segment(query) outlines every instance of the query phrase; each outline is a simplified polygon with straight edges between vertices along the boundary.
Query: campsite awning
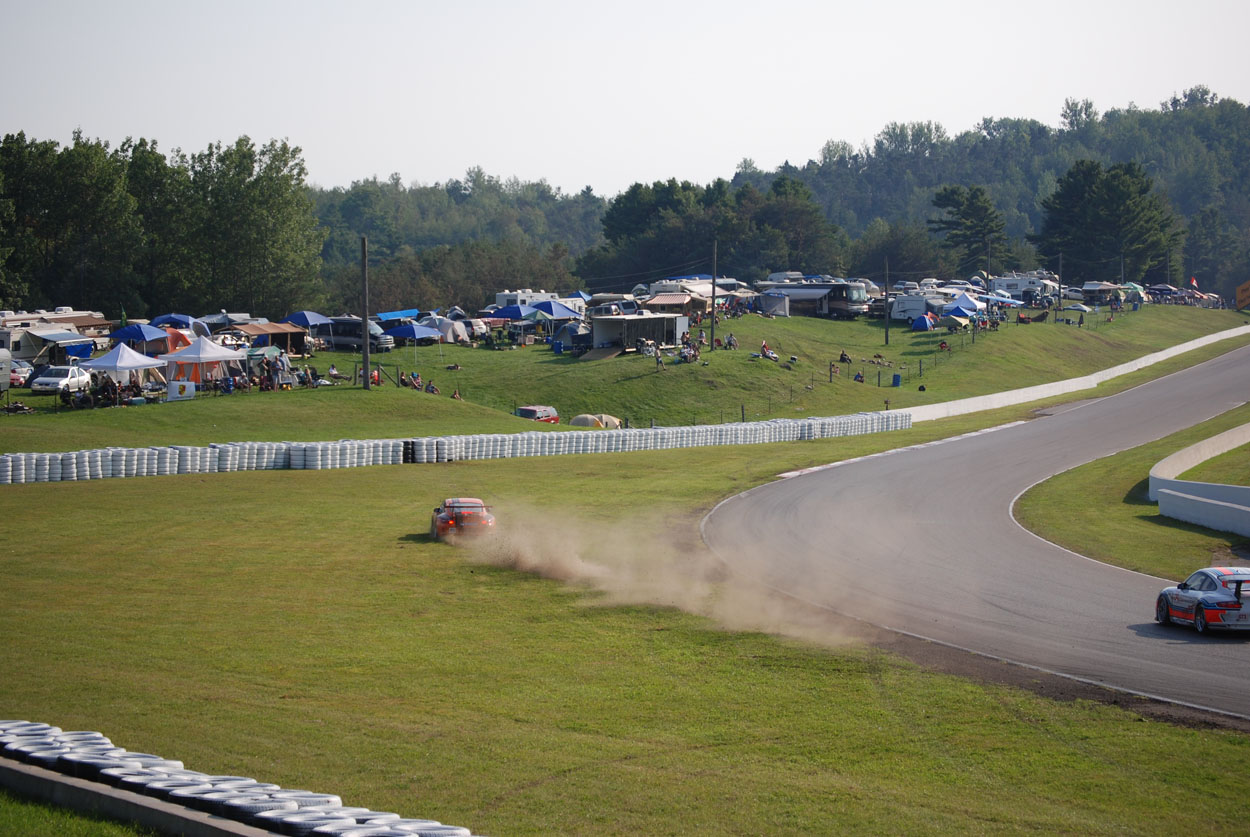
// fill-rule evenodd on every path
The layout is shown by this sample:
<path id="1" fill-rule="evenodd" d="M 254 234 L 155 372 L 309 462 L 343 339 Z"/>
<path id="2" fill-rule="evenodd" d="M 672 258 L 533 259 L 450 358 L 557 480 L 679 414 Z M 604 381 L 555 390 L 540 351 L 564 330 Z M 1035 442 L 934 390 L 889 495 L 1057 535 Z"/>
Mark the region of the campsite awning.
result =
<path id="1" fill-rule="evenodd" d="M 28 329 L 28 333 L 44 341 L 58 345 L 68 345 L 86 342 L 94 342 L 92 337 L 72 332 L 62 331 L 44 331 Z"/>
<path id="2" fill-rule="evenodd" d="M 307 330 L 302 327 L 288 323 L 247 323 L 236 325 L 231 329 L 252 337 L 257 337 L 265 335 L 288 334 L 306 334 Z"/>
<path id="3" fill-rule="evenodd" d="M 644 305 L 683 305 L 691 301 L 692 294 L 670 293 L 662 293 L 654 296 L 644 302 Z"/>

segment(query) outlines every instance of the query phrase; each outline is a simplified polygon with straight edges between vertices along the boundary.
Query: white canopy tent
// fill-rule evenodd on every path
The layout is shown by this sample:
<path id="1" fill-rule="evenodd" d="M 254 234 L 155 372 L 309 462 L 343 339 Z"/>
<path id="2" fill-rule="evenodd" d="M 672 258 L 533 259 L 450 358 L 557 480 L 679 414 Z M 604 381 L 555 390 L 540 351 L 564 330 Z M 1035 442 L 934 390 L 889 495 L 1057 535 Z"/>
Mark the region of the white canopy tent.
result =
<path id="1" fill-rule="evenodd" d="M 188 381 L 197 383 L 225 377 L 226 365 L 231 362 L 243 364 L 246 358 L 246 352 L 226 348 L 203 336 L 198 336 L 190 345 L 178 351 L 158 356 L 159 360 L 167 364 L 166 378 L 170 381 Z"/>
<path id="2" fill-rule="evenodd" d="M 967 292 L 963 292 L 953 300 L 953 305 L 963 308 L 965 311 L 974 312 L 983 310 L 987 307 L 985 303 L 971 296 Z"/>
<path id="3" fill-rule="evenodd" d="M 91 360 L 81 361 L 78 365 L 82 368 L 106 374 L 115 382 L 122 385 L 129 384 L 132 373 L 141 377 L 144 372 L 166 366 L 164 361 L 146 356 L 132 349 L 124 343 L 118 343 L 106 354 Z M 159 372 L 152 372 L 155 376 L 164 381 Z"/>

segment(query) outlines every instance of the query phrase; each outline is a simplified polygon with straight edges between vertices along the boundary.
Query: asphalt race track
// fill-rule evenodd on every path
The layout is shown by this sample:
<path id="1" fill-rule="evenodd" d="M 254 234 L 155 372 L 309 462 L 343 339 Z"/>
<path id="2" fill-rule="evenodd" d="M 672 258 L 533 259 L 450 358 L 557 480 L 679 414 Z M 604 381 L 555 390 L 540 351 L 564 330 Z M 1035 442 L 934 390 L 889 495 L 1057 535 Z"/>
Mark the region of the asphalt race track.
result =
<path id="1" fill-rule="evenodd" d="M 1156 593 L 1170 582 L 1102 564 L 1043 541 L 1020 527 L 1009 514 L 1014 500 L 1031 485 L 1086 462 L 1152 441 L 1218 415 L 1250 399 L 1250 346 L 1120 394 L 1055 408 L 1052 414 L 979 434 L 852 461 L 762 486 L 718 505 L 704 522 L 704 538 L 733 571 L 800 598 L 869 623 L 1120 689 L 1241 716 L 1250 716 L 1250 636 L 1198 635 L 1190 627 L 1162 627 L 1153 622 Z M 1194 568 L 1207 565 L 1206 556 L 1195 556 Z"/>

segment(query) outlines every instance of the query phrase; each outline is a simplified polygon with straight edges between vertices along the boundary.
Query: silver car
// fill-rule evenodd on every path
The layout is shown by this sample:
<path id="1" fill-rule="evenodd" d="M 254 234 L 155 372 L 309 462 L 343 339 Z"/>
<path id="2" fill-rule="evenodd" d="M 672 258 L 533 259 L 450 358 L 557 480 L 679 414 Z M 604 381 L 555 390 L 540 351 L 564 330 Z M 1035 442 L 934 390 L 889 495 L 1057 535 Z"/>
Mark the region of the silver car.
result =
<path id="1" fill-rule="evenodd" d="M 92 384 L 89 372 L 76 366 L 53 366 L 46 369 L 37 377 L 28 382 L 33 394 L 57 394 L 61 392 L 78 392 L 88 390 Z"/>

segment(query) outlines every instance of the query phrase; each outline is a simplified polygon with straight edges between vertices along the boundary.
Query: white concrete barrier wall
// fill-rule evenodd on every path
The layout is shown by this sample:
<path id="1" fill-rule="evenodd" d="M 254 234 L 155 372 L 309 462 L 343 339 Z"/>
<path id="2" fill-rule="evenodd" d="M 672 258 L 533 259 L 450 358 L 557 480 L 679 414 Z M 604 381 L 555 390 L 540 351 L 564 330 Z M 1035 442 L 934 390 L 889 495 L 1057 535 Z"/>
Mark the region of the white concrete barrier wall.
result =
<path id="1" fill-rule="evenodd" d="M 1160 514 L 1179 520 L 1219 531 L 1235 533 L 1244 536 L 1250 536 L 1250 506 L 1234 504 L 1186 494 L 1168 489 L 1160 489 L 1158 498 Z"/>
<path id="2" fill-rule="evenodd" d="M 1176 491 L 1219 499 L 1229 502 L 1240 502 L 1250 505 L 1243 500 L 1217 496 L 1201 491 L 1192 490 L 1193 485 L 1212 485 L 1204 483 L 1194 483 L 1177 479 L 1179 475 L 1216 456 L 1250 443 L 1250 424 L 1246 424 L 1201 441 L 1176 452 L 1157 463 L 1151 470 L 1149 476 L 1149 498 L 1156 502 L 1158 489 L 1166 488 Z"/>
<path id="3" fill-rule="evenodd" d="M 1250 424 L 1246 424 L 1191 445 L 1156 463 L 1149 474 L 1149 498 L 1158 503 L 1160 515 L 1222 531 L 1250 536 L 1250 487 L 1182 480 L 1176 477 L 1202 462 L 1250 442 Z"/>

